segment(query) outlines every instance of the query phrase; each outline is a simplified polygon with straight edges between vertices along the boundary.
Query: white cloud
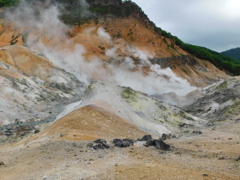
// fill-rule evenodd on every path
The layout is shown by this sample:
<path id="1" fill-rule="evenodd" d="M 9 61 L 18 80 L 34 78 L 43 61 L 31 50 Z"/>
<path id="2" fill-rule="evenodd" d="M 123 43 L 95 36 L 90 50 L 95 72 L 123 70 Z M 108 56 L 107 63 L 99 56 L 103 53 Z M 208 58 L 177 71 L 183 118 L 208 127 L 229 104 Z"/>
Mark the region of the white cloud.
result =
<path id="1" fill-rule="evenodd" d="M 141 0 L 132 0 L 137 3 L 154 23 L 159 27 L 177 36 L 185 42 L 194 44 L 206 47 L 212 49 L 216 51 L 222 51 L 240 46 L 240 39 L 237 37 L 240 37 L 240 22 L 240 1 L 238 0 L 183 0 L 179 1 L 173 0 L 151 0 L 147 1 Z"/>

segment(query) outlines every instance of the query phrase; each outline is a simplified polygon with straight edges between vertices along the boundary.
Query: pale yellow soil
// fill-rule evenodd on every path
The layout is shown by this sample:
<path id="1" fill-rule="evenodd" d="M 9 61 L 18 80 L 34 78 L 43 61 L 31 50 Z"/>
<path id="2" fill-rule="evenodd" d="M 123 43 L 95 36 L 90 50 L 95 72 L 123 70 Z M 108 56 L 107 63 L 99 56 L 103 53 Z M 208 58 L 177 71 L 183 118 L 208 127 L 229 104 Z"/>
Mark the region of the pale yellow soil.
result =
<path id="1" fill-rule="evenodd" d="M 202 130 L 203 134 L 195 136 L 184 136 L 177 138 L 165 140 L 165 142 L 171 145 L 171 151 L 165 151 L 159 150 L 154 147 L 146 147 L 137 142 L 134 146 L 126 148 L 120 148 L 114 147 L 110 141 L 115 135 L 117 138 L 121 130 L 123 137 L 126 133 L 123 129 L 127 128 L 127 124 L 120 121 L 115 117 L 112 122 L 108 121 L 111 116 L 100 115 L 95 108 L 90 108 L 87 114 L 84 109 L 77 113 L 82 113 L 79 117 L 84 123 L 87 118 L 93 126 L 80 126 L 73 124 L 78 122 L 73 115 L 69 116 L 69 123 L 65 124 L 67 116 L 40 133 L 33 136 L 11 144 L 2 144 L 0 147 L 0 161 L 4 162 L 5 166 L 0 166 L 0 177 L 5 180 L 34 179 L 69 179 L 73 180 L 82 179 L 146 179 L 184 179 L 223 179 L 221 180 L 231 179 L 238 180 L 240 176 L 240 161 L 236 161 L 240 155 L 240 130 L 240 122 L 223 122 L 216 126 L 209 127 Z M 111 146 L 111 149 L 99 150 L 94 150 L 87 146 L 91 139 L 106 137 L 109 135 L 108 142 Z M 141 135 L 142 132 L 130 126 L 131 133 L 127 133 L 126 137 L 136 139 L 136 135 Z M 100 130 L 107 125 L 115 132 L 104 131 Z M 84 140 L 77 136 L 84 131 L 87 132 Z M 103 125 L 97 128 L 97 122 L 92 120 L 94 115 L 98 115 L 95 120 Z M 59 133 L 67 133 L 67 136 L 59 137 Z M 72 133 L 75 126 L 76 137 Z M 73 127 L 69 127 L 72 122 Z M 107 121 L 104 122 L 104 116 Z"/>
<path id="2" fill-rule="evenodd" d="M 136 139 L 142 136 L 146 133 L 140 130 L 135 126 L 131 124 L 126 120 L 113 114 L 102 108 L 94 106 L 88 106 L 80 109 L 76 110 L 63 118 L 56 122 L 44 131 L 38 134 L 34 139 L 42 138 L 51 137 L 51 139 L 64 140 L 71 140 L 75 141 L 84 140 L 94 140 L 99 138 L 103 138 L 109 140 L 116 138 L 131 138 Z M 63 133 L 62 137 L 58 136 Z"/>

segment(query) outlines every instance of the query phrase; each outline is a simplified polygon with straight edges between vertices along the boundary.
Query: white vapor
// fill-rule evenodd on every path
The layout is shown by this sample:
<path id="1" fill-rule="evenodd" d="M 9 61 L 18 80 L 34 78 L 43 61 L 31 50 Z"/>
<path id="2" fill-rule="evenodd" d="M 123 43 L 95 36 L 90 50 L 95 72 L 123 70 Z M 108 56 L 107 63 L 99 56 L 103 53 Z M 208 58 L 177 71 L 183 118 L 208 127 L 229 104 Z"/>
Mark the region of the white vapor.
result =
<path id="1" fill-rule="evenodd" d="M 5 19 L 11 22 L 14 22 L 17 26 L 20 31 L 31 31 L 36 32 L 40 34 L 43 34 L 49 37 L 53 36 L 57 36 L 60 37 L 65 36 L 66 32 L 68 31 L 69 27 L 62 22 L 60 21 L 59 16 L 60 16 L 59 7 L 55 6 L 51 6 L 47 8 L 31 8 L 28 4 L 24 3 L 21 3 L 16 9 L 9 11 L 5 12 Z"/>
<path id="2" fill-rule="evenodd" d="M 101 26 L 100 29 L 99 27 L 97 33 L 100 39 L 106 42 L 111 44 L 112 42 L 111 36 L 107 33 L 106 32 Z"/>
<path id="3" fill-rule="evenodd" d="M 88 84 L 92 79 L 99 79 L 116 83 L 122 86 L 128 86 L 136 90 L 146 93 L 150 95 L 155 94 L 159 94 L 171 92 L 175 92 L 179 95 L 184 95 L 195 89 L 184 79 L 177 77 L 170 68 L 163 69 L 157 64 L 153 65 L 149 60 L 155 56 L 145 51 L 143 51 L 132 45 L 129 45 L 122 39 L 113 40 L 110 35 L 106 32 L 104 28 L 100 27 L 95 31 L 97 27 L 89 28 L 83 33 L 95 33 L 101 42 L 108 44 L 109 49 L 105 49 L 105 53 L 109 60 L 107 63 L 96 57 L 91 59 L 91 61 L 86 61 L 84 54 L 87 53 L 83 45 L 74 43 L 67 35 L 70 28 L 59 20 L 60 12 L 58 6 L 51 6 L 47 8 L 38 9 L 36 14 L 36 9 L 33 9 L 26 5 L 22 5 L 13 12 L 6 13 L 7 20 L 13 21 L 22 32 L 31 30 L 27 43 L 29 47 L 38 49 L 40 51 L 52 62 L 69 72 L 74 74 L 79 80 Z M 53 37 L 55 44 L 49 47 L 46 42 L 50 41 Z M 88 7 L 85 1 L 79 1 L 80 4 L 84 4 L 84 7 Z M 89 15 L 86 8 L 85 9 L 82 14 Z M 41 39 L 44 35 L 46 41 L 42 42 Z M 61 46 L 58 48 L 59 43 Z"/>

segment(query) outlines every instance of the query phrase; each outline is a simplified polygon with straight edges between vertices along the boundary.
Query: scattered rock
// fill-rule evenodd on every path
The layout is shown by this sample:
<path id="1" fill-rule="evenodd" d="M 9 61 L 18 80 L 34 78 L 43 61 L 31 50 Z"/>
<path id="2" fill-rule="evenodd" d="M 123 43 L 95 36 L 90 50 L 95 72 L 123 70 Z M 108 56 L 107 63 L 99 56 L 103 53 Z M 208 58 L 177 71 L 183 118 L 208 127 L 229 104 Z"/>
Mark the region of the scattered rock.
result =
<path id="1" fill-rule="evenodd" d="M 107 144 L 105 143 L 101 143 L 96 145 L 95 146 L 94 144 L 92 148 L 96 150 L 97 149 L 107 149 L 111 147 Z"/>
<path id="2" fill-rule="evenodd" d="M 111 147 L 107 144 L 106 140 L 102 139 L 98 139 L 93 142 L 98 144 L 93 145 L 95 144 L 92 144 L 92 148 L 96 150 L 97 149 L 107 149 Z M 90 144 L 91 143 L 87 144 L 90 145 Z M 88 147 L 90 147 L 89 145 Z"/>
<path id="3" fill-rule="evenodd" d="M 118 147 L 122 147 L 123 145 L 121 141 L 119 141 L 115 143 L 115 146 Z"/>
<path id="4" fill-rule="evenodd" d="M 182 123 L 184 124 L 180 124 L 179 127 L 182 128 L 189 128 L 195 126 L 191 124 Z"/>
<path id="5" fill-rule="evenodd" d="M 162 140 L 166 140 L 167 138 L 167 134 L 163 133 L 161 138 Z"/>
<path id="6" fill-rule="evenodd" d="M 147 141 L 152 139 L 152 136 L 150 135 L 145 135 L 140 139 L 137 140 L 140 141 Z"/>
<path id="7" fill-rule="evenodd" d="M 155 140 L 156 148 L 158 149 L 165 150 L 169 150 L 170 149 L 170 145 L 169 145 L 165 143 L 161 140 Z"/>
<path id="8" fill-rule="evenodd" d="M 170 134 L 172 133 L 167 134 L 163 133 L 161 139 L 164 140 L 174 138 L 177 136 Z"/>
<path id="9" fill-rule="evenodd" d="M 98 139 L 93 142 L 97 143 L 107 143 L 106 140 L 102 139 Z"/>
<path id="10" fill-rule="evenodd" d="M 39 133 L 41 131 L 39 130 L 35 130 L 34 133 Z"/>
<path id="11" fill-rule="evenodd" d="M 4 162 L 0 162 L 0 166 L 4 166 L 5 165 Z"/>
<path id="12" fill-rule="evenodd" d="M 225 157 L 219 157 L 219 160 L 225 160 Z"/>
<path id="13" fill-rule="evenodd" d="M 113 142 L 114 143 L 116 147 L 129 147 L 133 145 L 134 144 L 134 140 L 128 139 L 114 139 Z"/>
<path id="14" fill-rule="evenodd" d="M 156 146 L 157 149 L 165 150 L 169 150 L 170 149 L 170 145 L 167 144 L 163 142 L 163 139 L 166 139 L 167 137 L 166 133 L 165 135 L 164 133 L 162 137 L 164 138 L 156 139 L 148 139 L 144 145 L 145 146 L 147 147 L 152 146 Z"/>
<path id="15" fill-rule="evenodd" d="M 147 147 L 151 146 L 155 146 L 155 141 L 152 139 L 149 140 L 143 145 Z"/>
<path id="16" fill-rule="evenodd" d="M 181 152 L 178 151 L 173 154 L 177 154 L 181 155 Z"/>
<path id="17" fill-rule="evenodd" d="M 235 160 L 236 161 L 240 161 L 240 156 Z"/>
<path id="18" fill-rule="evenodd" d="M 202 134 L 202 131 L 193 131 L 192 134 Z"/>

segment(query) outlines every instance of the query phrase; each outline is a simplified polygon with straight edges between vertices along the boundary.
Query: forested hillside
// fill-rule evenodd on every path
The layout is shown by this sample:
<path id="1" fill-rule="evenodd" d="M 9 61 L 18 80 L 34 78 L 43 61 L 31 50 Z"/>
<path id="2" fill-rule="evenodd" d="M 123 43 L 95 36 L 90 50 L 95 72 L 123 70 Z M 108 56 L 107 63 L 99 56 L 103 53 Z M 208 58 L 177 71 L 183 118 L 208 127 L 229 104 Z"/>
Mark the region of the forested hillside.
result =
<path id="1" fill-rule="evenodd" d="M 239 47 L 237 48 L 232 49 L 225 51 L 224 51 L 220 53 L 228 56 L 229 56 L 238 60 L 240 60 L 240 48 Z"/>

